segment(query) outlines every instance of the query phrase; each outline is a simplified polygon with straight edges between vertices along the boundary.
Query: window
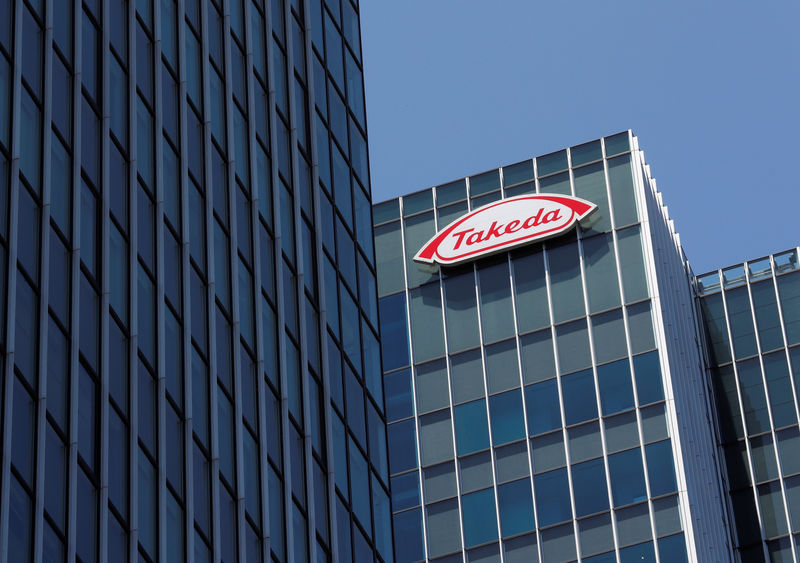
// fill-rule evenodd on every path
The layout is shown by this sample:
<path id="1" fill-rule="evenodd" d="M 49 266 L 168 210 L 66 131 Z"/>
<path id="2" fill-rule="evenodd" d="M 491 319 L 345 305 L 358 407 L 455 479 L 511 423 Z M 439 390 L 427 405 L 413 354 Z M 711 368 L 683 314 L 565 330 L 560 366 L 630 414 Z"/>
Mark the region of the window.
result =
<path id="1" fill-rule="evenodd" d="M 481 399 L 457 406 L 454 410 L 456 434 L 456 440 L 458 455 L 465 455 L 489 447 L 488 423 L 485 400 Z"/>
<path id="2" fill-rule="evenodd" d="M 602 457 L 572 466 L 572 478 L 575 500 L 576 518 L 603 511 L 608 509 L 608 496 L 605 471 Z"/>
<path id="3" fill-rule="evenodd" d="M 534 478 L 537 511 L 539 523 L 539 527 L 543 527 L 570 519 L 572 517 L 570 503 L 570 494 L 566 469 L 560 469 L 537 475 Z"/>
<path id="4" fill-rule="evenodd" d="M 528 430 L 531 435 L 547 432 L 561 427 L 561 415 L 558 394 L 557 379 L 551 379 L 546 381 L 525 387 L 525 396 L 527 412 Z"/>
<path id="5" fill-rule="evenodd" d="M 640 449 L 636 448 L 611 455 L 608 458 L 612 495 L 615 507 L 646 499 L 646 491 Z"/>
<path id="6" fill-rule="evenodd" d="M 597 417 L 597 407 L 592 369 L 582 371 L 561 378 L 562 391 L 564 396 L 565 424 L 570 425 L 592 419 Z"/>
<path id="7" fill-rule="evenodd" d="M 521 395 L 520 390 L 516 389 L 498 395 L 494 395 L 489 398 L 490 413 L 492 424 L 492 440 L 495 445 L 500 445 L 523 438 L 525 434 Z"/>
<path id="8" fill-rule="evenodd" d="M 604 415 L 612 414 L 635 407 L 634 402 L 629 362 L 627 358 L 598 367 L 597 372 L 600 395 L 602 410 Z"/>
<path id="9" fill-rule="evenodd" d="M 465 495 L 461 498 L 462 506 L 464 534 L 464 541 L 467 548 L 497 539 L 497 529 L 494 490 L 491 488 Z"/>

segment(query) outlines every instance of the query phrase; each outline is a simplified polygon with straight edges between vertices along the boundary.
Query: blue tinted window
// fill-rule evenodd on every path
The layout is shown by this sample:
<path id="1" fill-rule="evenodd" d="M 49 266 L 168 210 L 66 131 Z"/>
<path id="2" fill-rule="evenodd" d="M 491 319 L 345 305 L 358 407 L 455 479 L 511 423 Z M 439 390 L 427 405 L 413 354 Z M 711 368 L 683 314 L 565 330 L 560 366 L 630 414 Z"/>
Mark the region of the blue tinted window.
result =
<path id="1" fill-rule="evenodd" d="M 627 358 L 597 368 L 598 379 L 602 409 L 604 415 L 611 414 L 635 407 L 631 383 L 630 366 Z"/>
<path id="2" fill-rule="evenodd" d="M 608 456 L 609 468 L 613 500 L 615 507 L 646 499 L 646 491 L 640 449 L 636 448 Z"/>
<path id="3" fill-rule="evenodd" d="M 609 552 L 602 554 L 598 555 L 587 558 L 582 558 L 583 563 L 616 563 L 616 557 L 614 552 Z"/>
<path id="4" fill-rule="evenodd" d="M 658 548 L 660 560 L 678 563 L 688 562 L 684 537 L 682 533 L 658 539 Z"/>
<path id="5" fill-rule="evenodd" d="M 572 515 L 570 504 L 569 486 L 566 469 L 564 468 L 534 476 L 534 486 L 538 518 L 538 525 L 542 527 L 571 519 Z"/>
<path id="6" fill-rule="evenodd" d="M 396 473 L 411 469 L 417 466 L 416 455 L 415 434 L 414 419 L 388 425 L 389 456 L 390 472 Z"/>
<path id="7" fill-rule="evenodd" d="M 497 491 L 501 525 L 502 537 L 508 537 L 532 530 L 535 526 L 530 482 L 529 477 L 499 486 Z"/>
<path id="8" fill-rule="evenodd" d="M 646 563 L 650 562 L 654 563 L 656 560 L 652 541 L 625 548 L 620 550 L 620 563 L 638 563 L 642 562 Z M 664 561 L 674 561 L 669 558 Z"/>
<path id="9" fill-rule="evenodd" d="M 759 341 L 762 352 L 779 348 L 784 345 L 777 305 L 777 301 L 772 280 L 771 279 L 750 285 L 759 336 Z"/>
<path id="10" fill-rule="evenodd" d="M 392 421 L 411 416 L 413 413 L 413 398 L 411 382 L 411 374 L 409 369 L 405 369 L 384 376 L 386 411 L 387 420 Z"/>
<path id="11" fill-rule="evenodd" d="M 757 353 L 754 329 L 750 305 L 746 287 L 739 287 L 726 293 L 728 317 L 733 341 L 733 347 L 737 360 Z"/>
<path id="12" fill-rule="evenodd" d="M 672 453 L 671 440 L 667 440 L 658 442 L 645 446 L 645 451 L 647 462 L 651 496 L 657 496 L 676 491 L 677 488 Z"/>
<path id="13" fill-rule="evenodd" d="M 786 336 L 789 344 L 796 344 L 800 342 L 800 305 L 800 272 L 796 272 L 791 274 L 781 276 L 777 278 L 782 312 Z"/>
<path id="14" fill-rule="evenodd" d="M 517 389 L 493 396 L 489 399 L 490 412 L 492 423 L 492 436 L 494 445 L 499 445 L 523 438 L 525 434 L 521 396 L 521 392 Z"/>
<path id="15" fill-rule="evenodd" d="M 564 404 L 566 424 L 570 425 L 597 417 L 597 407 L 592 369 L 588 369 L 577 373 L 562 377 L 561 381 L 564 398 Z"/>
<path id="16" fill-rule="evenodd" d="M 525 398 L 526 402 L 529 433 L 533 435 L 553 430 L 561 426 L 561 419 L 556 378 L 525 387 Z"/>
<path id="17" fill-rule="evenodd" d="M 633 361 L 639 405 L 643 405 L 661 400 L 664 398 L 658 350 L 654 351 L 635 356 Z"/>
<path id="18" fill-rule="evenodd" d="M 603 511 L 608 509 L 608 497 L 605 470 L 602 458 L 600 458 L 572 466 L 572 476 L 575 499 L 576 516 L 579 517 Z"/>
<path id="19" fill-rule="evenodd" d="M 465 547 L 470 547 L 497 539 L 496 513 L 493 488 L 472 493 L 462 496 L 462 509 Z"/>
<path id="20" fill-rule="evenodd" d="M 392 509 L 396 511 L 402 510 L 416 506 L 420 504 L 419 483 L 419 476 L 417 471 L 398 476 L 391 479 L 392 502 Z"/>
<path id="21" fill-rule="evenodd" d="M 454 410 L 455 415 L 456 441 L 458 455 L 465 455 L 489 447 L 488 425 L 485 400 L 481 399 L 457 406 Z"/>
<path id="22" fill-rule="evenodd" d="M 381 355 L 383 359 L 383 369 L 387 371 L 408 365 L 408 323 L 406 319 L 406 293 L 398 293 L 381 299 L 379 304 L 381 329 Z"/>
<path id="23" fill-rule="evenodd" d="M 788 368 L 784 350 L 762 356 L 769 396 L 769 400 L 772 410 L 773 423 L 776 428 L 796 424 L 796 418 Z"/>

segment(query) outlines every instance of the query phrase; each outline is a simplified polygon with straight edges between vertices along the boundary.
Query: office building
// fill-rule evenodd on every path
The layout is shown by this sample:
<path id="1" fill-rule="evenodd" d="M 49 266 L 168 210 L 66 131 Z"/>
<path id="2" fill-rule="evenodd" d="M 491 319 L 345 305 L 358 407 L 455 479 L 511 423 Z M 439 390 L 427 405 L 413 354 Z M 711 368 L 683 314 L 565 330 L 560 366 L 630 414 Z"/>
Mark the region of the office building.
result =
<path id="1" fill-rule="evenodd" d="M 0 409 L 2 448 L 0 479 L 0 561 L 154 562 L 392 560 L 392 543 L 382 398 L 358 0 L 84 0 L 5 0 L 0 2 Z"/>
<path id="2" fill-rule="evenodd" d="M 782 445 L 786 464 L 797 464 L 797 403 L 789 382 L 786 344 L 797 344 L 798 295 L 795 251 L 757 262 L 757 279 L 740 267 L 726 271 L 733 283 L 720 292 L 717 273 L 699 278 L 702 307 L 711 329 L 711 364 L 707 358 L 705 330 L 693 274 L 635 136 L 625 132 L 380 203 L 373 207 L 394 527 L 396 560 L 544 562 L 664 561 L 798 561 L 789 533 L 794 469 L 779 470 L 772 444 Z M 598 207 L 573 230 L 506 250 L 502 237 L 536 224 L 543 215 L 498 214 L 478 230 L 472 210 L 510 208 L 526 194 L 556 194 L 580 198 Z M 748 294 L 763 279 L 753 295 L 757 320 L 772 339 L 767 348 L 755 337 Z M 728 334 L 742 350 L 732 365 Z M 727 332 L 723 303 L 726 297 L 732 332 Z M 444 227 L 461 220 L 447 235 Z"/>

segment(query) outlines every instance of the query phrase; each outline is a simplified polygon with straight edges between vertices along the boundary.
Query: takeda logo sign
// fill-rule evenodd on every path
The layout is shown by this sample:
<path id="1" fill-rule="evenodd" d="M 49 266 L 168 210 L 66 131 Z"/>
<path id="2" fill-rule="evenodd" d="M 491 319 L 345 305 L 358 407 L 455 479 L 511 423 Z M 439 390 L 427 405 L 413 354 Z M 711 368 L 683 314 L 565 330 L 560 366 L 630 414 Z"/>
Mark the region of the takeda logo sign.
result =
<path id="1" fill-rule="evenodd" d="M 555 194 L 522 195 L 499 201 L 481 207 L 459 218 L 435 235 L 414 257 L 415 261 L 426 263 L 455 264 L 558 235 L 572 228 L 575 223 L 585 218 L 598 207 L 594 204 L 579 198 Z"/>

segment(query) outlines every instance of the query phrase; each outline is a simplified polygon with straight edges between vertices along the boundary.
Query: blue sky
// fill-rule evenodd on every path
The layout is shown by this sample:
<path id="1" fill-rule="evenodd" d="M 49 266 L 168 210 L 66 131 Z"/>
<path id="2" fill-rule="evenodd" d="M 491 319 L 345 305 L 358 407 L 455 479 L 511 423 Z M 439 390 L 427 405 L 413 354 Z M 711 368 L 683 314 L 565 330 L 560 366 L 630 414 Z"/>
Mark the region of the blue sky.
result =
<path id="1" fill-rule="evenodd" d="M 630 128 L 638 137 L 696 274 L 800 244 L 800 181 L 796 170 L 800 155 L 800 39 L 800 2 L 787 0 L 758 3 L 697 1 L 633 2 L 486 0 L 361 0 L 361 12 L 373 197 L 375 202 Z"/>

